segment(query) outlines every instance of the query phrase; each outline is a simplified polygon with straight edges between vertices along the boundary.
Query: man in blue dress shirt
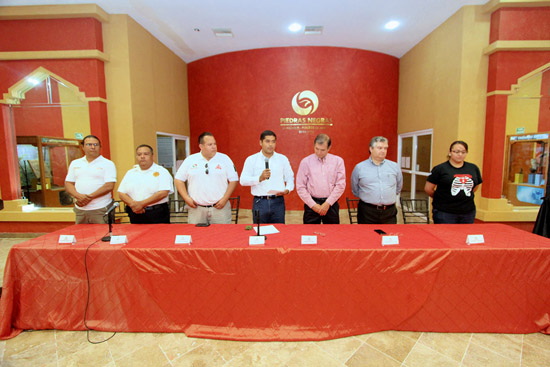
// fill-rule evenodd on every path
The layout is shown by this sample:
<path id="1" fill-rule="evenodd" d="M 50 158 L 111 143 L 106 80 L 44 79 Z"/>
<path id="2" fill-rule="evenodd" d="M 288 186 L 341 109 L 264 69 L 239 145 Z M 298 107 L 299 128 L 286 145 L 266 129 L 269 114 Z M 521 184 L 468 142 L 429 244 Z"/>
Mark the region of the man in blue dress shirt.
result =
<path id="1" fill-rule="evenodd" d="M 385 159 L 388 148 L 388 141 L 385 137 L 377 136 L 372 138 L 369 146 L 370 154 L 370 158 L 357 164 L 352 172 L 351 181 L 351 185 L 352 193 L 361 200 L 358 205 L 358 224 L 395 224 L 397 220 L 396 196 L 401 192 L 403 181 L 402 173 L 399 167 L 395 162 Z"/>

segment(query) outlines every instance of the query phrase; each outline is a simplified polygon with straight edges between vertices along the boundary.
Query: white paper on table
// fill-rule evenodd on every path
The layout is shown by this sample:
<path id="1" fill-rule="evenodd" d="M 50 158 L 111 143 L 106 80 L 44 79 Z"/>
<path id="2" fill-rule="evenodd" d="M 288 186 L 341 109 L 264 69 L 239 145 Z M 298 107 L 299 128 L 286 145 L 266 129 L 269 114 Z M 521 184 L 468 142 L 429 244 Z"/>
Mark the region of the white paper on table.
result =
<path id="1" fill-rule="evenodd" d="M 111 236 L 110 243 L 112 245 L 128 244 L 128 240 L 126 235 L 119 235 L 117 236 Z"/>
<path id="2" fill-rule="evenodd" d="M 189 245 L 192 243 L 192 239 L 191 235 L 176 235 L 175 239 L 175 243 L 176 245 L 180 244 L 185 245 Z"/>
<path id="3" fill-rule="evenodd" d="M 249 239 L 249 244 L 250 246 L 265 245 L 265 237 L 263 236 L 259 236 L 255 235 L 257 236 L 250 236 Z"/>
<path id="4" fill-rule="evenodd" d="M 279 231 L 272 225 L 266 225 L 264 226 L 260 226 L 260 235 L 265 235 L 279 233 Z M 258 229 L 256 224 L 253 228 L 254 228 L 254 231 L 258 232 Z"/>
<path id="5" fill-rule="evenodd" d="M 476 244 L 484 244 L 484 236 L 481 234 L 477 235 L 467 235 L 466 243 L 467 245 Z"/>
<path id="6" fill-rule="evenodd" d="M 73 245 L 76 244 L 76 237 L 73 235 L 60 235 L 59 238 L 58 243 L 61 244 L 69 244 Z"/>
<path id="7" fill-rule="evenodd" d="M 301 238 L 301 245 L 316 245 L 317 243 L 317 236 L 306 235 L 302 235 Z"/>
<path id="8" fill-rule="evenodd" d="M 398 245 L 399 243 L 399 237 L 397 236 L 389 235 L 385 235 L 383 236 L 382 237 L 382 246 L 393 245 Z"/>
<path id="9" fill-rule="evenodd" d="M 267 195 L 271 196 L 272 195 L 276 195 L 280 193 L 282 193 L 285 191 L 275 190 L 269 190 L 267 193 Z"/>

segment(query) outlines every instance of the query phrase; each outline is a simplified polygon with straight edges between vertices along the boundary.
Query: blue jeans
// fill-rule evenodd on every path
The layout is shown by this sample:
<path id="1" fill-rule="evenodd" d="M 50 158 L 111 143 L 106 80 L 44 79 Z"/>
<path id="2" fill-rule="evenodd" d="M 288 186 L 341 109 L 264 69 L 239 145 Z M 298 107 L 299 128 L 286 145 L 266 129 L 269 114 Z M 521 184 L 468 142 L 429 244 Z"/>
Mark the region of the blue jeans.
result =
<path id="1" fill-rule="evenodd" d="M 473 224 L 475 219 L 476 211 L 475 209 L 469 213 L 461 214 L 457 214 L 444 212 L 433 208 L 433 220 L 435 224 Z"/>
<path id="2" fill-rule="evenodd" d="M 260 224 L 269 223 L 285 223 L 285 204 L 283 196 L 279 196 L 275 198 L 267 198 L 253 197 L 253 205 L 252 212 L 254 223 L 258 223 L 255 214 L 256 210 L 260 211 Z"/>

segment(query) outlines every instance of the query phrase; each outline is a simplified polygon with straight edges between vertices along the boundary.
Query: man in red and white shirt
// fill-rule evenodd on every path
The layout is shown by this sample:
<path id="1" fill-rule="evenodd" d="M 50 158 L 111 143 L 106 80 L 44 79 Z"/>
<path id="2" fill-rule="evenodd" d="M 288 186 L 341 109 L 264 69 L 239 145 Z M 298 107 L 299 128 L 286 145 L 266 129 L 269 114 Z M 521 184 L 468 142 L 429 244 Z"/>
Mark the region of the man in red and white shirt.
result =
<path id="1" fill-rule="evenodd" d="M 329 153 L 331 146 L 331 140 L 329 136 L 325 134 L 319 134 L 314 141 L 314 154 L 309 155 L 301 161 L 298 171 L 296 181 L 296 189 L 298 194 L 304 203 L 304 213 L 303 220 L 304 224 L 339 224 L 339 207 L 338 200 L 343 193 L 346 187 L 344 162 L 342 158 Z"/>
<path id="2" fill-rule="evenodd" d="M 214 136 L 208 132 L 204 132 L 199 137 L 199 144 L 200 152 L 191 155 L 184 160 L 175 176 L 175 185 L 179 193 L 188 206 L 188 224 L 226 224 L 231 223 L 231 206 L 229 199 L 236 186 L 239 179 L 233 162 L 227 155 L 217 152 L 217 145 Z"/>

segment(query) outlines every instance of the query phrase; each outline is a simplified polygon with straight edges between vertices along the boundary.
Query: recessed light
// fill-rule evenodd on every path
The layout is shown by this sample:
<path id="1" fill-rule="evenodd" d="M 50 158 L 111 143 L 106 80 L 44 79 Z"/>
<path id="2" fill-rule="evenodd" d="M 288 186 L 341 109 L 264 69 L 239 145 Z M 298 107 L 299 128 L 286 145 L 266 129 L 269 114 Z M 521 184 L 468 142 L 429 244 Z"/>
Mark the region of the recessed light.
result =
<path id="1" fill-rule="evenodd" d="M 400 23 L 401 22 L 393 20 L 388 22 L 384 25 L 384 27 L 385 29 L 390 30 L 397 29 L 395 28 L 399 27 Z"/>
<path id="2" fill-rule="evenodd" d="M 297 23 L 295 23 L 291 24 L 288 28 L 289 30 L 293 32 L 297 32 L 301 30 L 302 29 L 302 25 L 301 25 Z"/>

